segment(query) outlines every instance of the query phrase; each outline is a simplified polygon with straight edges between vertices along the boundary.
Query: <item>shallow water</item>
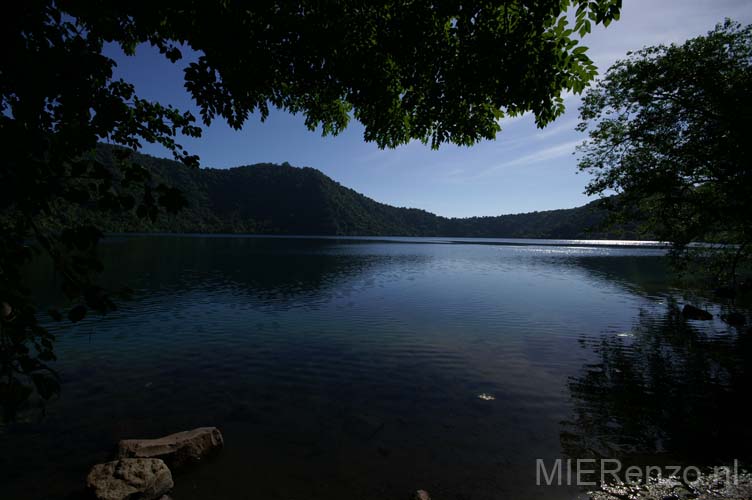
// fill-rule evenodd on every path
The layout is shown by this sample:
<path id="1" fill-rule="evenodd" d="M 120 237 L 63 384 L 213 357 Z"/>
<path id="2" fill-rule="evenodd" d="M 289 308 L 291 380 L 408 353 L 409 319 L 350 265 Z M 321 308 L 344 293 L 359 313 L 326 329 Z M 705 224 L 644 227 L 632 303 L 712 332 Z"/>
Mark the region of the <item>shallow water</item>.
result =
<path id="1" fill-rule="evenodd" d="M 578 487 L 536 486 L 536 459 L 612 457 L 639 464 L 676 462 L 703 465 L 752 460 L 752 438 L 745 406 L 752 380 L 752 339 L 719 321 L 687 323 L 671 309 L 684 299 L 669 285 L 660 249 L 634 245 L 587 246 L 581 242 L 526 242 L 423 239 L 339 239 L 141 236 L 110 239 L 104 246 L 105 283 L 131 286 L 137 293 L 115 313 L 58 328 L 57 368 L 63 379 L 63 394 L 46 407 L 46 417 L 31 411 L 18 422 L 0 429 L 0 498 L 5 499 L 63 498 L 79 489 L 90 465 L 109 459 L 118 439 L 157 436 L 198 426 L 217 425 L 225 434 L 226 448 L 215 460 L 176 476 L 175 499 L 398 499 L 421 487 L 438 499 L 572 499 Z M 32 277 L 43 284 L 54 281 L 48 269 L 39 267 Z M 52 292 L 40 300 L 55 303 Z M 720 305 L 698 303 L 719 312 Z"/>

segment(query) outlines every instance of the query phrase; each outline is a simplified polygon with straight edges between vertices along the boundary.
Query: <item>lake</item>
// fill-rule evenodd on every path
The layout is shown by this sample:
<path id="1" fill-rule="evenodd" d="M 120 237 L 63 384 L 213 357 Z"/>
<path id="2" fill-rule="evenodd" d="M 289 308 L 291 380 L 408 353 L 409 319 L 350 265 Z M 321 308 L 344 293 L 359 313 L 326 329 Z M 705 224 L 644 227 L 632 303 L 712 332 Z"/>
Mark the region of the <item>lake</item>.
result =
<path id="1" fill-rule="evenodd" d="M 88 318 L 79 324 L 49 325 L 58 335 L 56 368 L 62 377 L 62 393 L 44 412 L 27 411 L 18 422 L 0 427 L 0 488 L 2 500 L 64 498 L 80 488 L 90 466 L 109 459 L 119 439 L 153 437 L 201 426 L 218 426 L 227 445 L 217 458 L 175 476 L 174 499 L 402 499 L 418 488 L 427 489 L 435 500 L 574 499 L 580 488 L 536 485 L 536 459 L 612 457 L 636 464 L 722 464 L 737 459 L 748 466 L 752 460 L 752 433 L 747 406 L 752 380 L 752 336 L 718 321 L 687 322 L 675 310 L 688 300 L 670 284 L 661 248 L 644 244 L 418 238 L 281 238 L 170 236 L 111 237 L 103 246 L 106 285 L 131 287 L 136 293 L 112 314 Z M 40 265 L 31 276 L 36 283 L 55 283 L 50 269 Z M 727 306 L 694 297 L 691 302 L 719 314 Z M 39 298 L 46 305 L 59 301 L 52 291 Z"/>

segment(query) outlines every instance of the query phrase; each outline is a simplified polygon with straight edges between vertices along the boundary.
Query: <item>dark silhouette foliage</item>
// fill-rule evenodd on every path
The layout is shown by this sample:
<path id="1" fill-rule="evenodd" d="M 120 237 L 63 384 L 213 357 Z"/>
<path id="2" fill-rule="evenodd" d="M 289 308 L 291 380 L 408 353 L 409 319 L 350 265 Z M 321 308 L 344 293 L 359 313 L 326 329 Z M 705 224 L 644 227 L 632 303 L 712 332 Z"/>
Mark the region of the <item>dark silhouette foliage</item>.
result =
<path id="1" fill-rule="evenodd" d="M 706 35 L 689 40 L 681 45 L 648 47 L 631 54 L 611 67 L 599 83 L 587 91 L 580 111 L 582 122 L 578 128 L 589 133 L 589 138 L 581 148 L 580 169 L 594 175 L 586 190 L 588 194 L 619 194 L 621 213 L 631 220 L 638 218 L 655 237 L 672 244 L 677 263 L 681 264 L 701 253 L 703 266 L 713 266 L 720 281 L 735 283 L 738 272 L 752 251 L 752 146 L 748 131 L 752 113 L 752 26 L 744 27 L 728 19 Z M 698 242 L 716 243 L 717 248 L 691 246 Z"/>

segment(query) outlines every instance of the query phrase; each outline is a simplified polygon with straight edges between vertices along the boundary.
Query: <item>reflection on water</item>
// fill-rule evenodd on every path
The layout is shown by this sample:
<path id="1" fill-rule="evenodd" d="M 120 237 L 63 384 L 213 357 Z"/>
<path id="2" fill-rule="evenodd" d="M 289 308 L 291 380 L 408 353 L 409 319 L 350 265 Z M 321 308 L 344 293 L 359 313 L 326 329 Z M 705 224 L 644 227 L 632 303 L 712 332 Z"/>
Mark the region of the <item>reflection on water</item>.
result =
<path id="1" fill-rule="evenodd" d="M 402 242 L 323 239 L 140 237 L 116 239 L 105 246 L 106 283 L 133 287 L 135 295 L 114 314 L 58 328 L 58 369 L 63 379 L 63 393 L 40 422 L 32 415 L 0 431 L 0 462 L 2 498 L 61 498 L 78 488 L 90 465 L 107 459 L 118 439 L 156 436 L 203 425 L 217 425 L 224 431 L 227 447 L 216 460 L 176 479 L 175 499 L 229 498 L 396 499 L 417 488 L 428 489 L 437 499 L 572 498 L 577 490 L 535 486 L 535 460 L 582 454 L 622 455 L 649 462 L 667 453 L 684 460 L 717 461 L 731 455 L 747 459 L 750 439 L 740 407 L 748 380 L 750 352 L 745 338 L 715 322 L 703 326 L 687 325 L 665 310 L 676 293 L 668 285 L 659 249 L 497 245 L 417 239 Z M 725 445 L 700 435 L 701 445 L 688 446 L 683 441 L 702 428 L 727 441 Z M 32 278 L 43 283 L 50 281 L 49 269 L 39 266 Z M 39 299 L 49 305 L 61 299 L 47 294 Z"/>
<path id="2" fill-rule="evenodd" d="M 752 336 L 748 333 L 737 334 L 726 329 L 701 328 L 684 319 L 675 304 L 669 302 L 662 311 L 641 311 L 628 334 L 581 339 L 582 346 L 598 354 L 596 361 L 586 365 L 582 373 L 572 378 L 569 385 L 575 416 L 565 423 L 561 436 L 563 448 L 569 456 L 588 458 L 616 458 L 641 464 L 728 465 L 736 459 L 748 463 L 752 462 L 752 429 L 749 425 L 749 392 L 752 382 Z"/>

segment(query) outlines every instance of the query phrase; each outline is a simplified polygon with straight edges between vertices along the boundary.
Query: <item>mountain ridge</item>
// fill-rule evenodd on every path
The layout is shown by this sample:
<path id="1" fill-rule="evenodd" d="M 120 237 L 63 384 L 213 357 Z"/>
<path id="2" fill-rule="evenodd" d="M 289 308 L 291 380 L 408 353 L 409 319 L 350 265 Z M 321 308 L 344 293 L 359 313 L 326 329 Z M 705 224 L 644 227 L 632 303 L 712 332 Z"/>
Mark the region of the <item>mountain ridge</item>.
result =
<path id="1" fill-rule="evenodd" d="M 90 218 L 107 232 L 171 232 L 357 236 L 422 236 L 580 239 L 619 238 L 640 239 L 635 230 L 601 228 L 608 215 L 597 200 L 576 208 L 541 211 L 507 215 L 460 218 L 443 217 L 419 208 L 397 207 L 379 202 L 341 184 L 313 167 L 295 167 L 286 162 L 282 164 L 264 163 L 222 169 L 214 168 L 193 169 L 171 160 L 134 152 L 132 159 L 150 170 L 155 180 L 179 188 L 186 196 L 190 205 L 176 215 L 161 215 L 154 221 L 140 219 L 131 213 L 108 216 L 79 215 Z M 96 153 L 105 164 L 112 162 L 113 146 L 101 146 Z"/>

